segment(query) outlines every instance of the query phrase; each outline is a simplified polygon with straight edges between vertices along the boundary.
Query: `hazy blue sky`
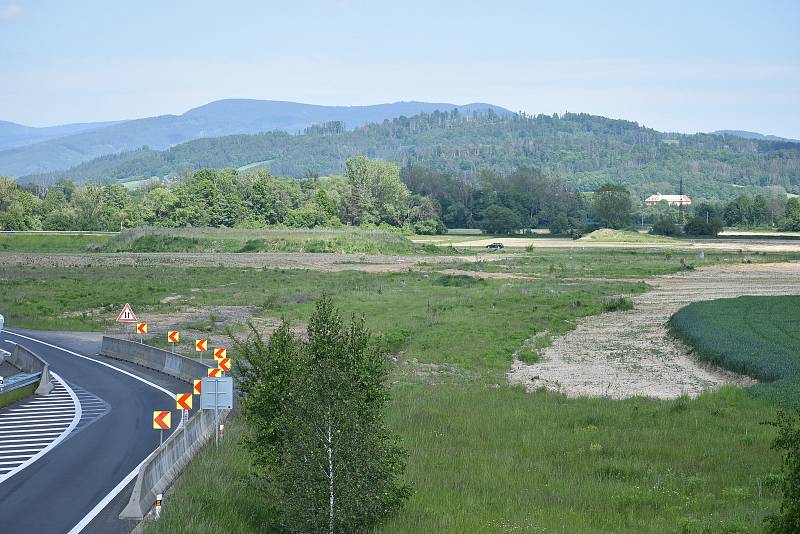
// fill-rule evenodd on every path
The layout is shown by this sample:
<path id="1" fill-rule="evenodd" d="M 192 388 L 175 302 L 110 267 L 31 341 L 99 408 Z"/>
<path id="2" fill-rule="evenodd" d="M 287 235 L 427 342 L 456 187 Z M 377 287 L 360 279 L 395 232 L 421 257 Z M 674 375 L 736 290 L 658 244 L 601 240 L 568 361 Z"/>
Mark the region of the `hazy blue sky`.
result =
<path id="1" fill-rule="evenodd" d="M 235 1 L 137 2 L 0 0 L 0 119 L 35 125 L 129 118 L 183 112 L 192 107 L 221 98 L 279 99 L 324 104 L 354 105 L 404 100 L 446 101 L 461 104 L 480 100 L 531 113 L 577 111 L 630 119 L 661 130 L 690 132 L 729 128 L 800 138 L 800 1 L 631 2 L 437 1 Z"/>

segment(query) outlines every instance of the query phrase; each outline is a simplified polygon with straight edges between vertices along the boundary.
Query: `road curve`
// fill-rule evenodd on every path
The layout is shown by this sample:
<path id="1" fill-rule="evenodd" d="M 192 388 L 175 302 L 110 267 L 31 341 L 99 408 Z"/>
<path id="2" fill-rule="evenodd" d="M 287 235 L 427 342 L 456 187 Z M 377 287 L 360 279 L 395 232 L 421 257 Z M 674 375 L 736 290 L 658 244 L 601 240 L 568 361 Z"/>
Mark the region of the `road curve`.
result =
<path id="1" fill-rule="evenodd" d="M 157 410 L 175 410 L 175 402 L 172 392 L 188 390 L 188 384 L 154 373 L 149 376 L 140 370 L 124 370 L 125 366 L 96 356 L 99 346 L 97 335 L 89 341 L 85 336 L 24 331 L 12 332 L 0 331 L 0 347 L 10 348 L 8 341 L 23 344 L 49 362 L 52 371 L 75 391 L 85 413 L 72 432 L 45 454 L 0 483 L 0 532 L 66 533 L 71 532 L 126 532 L 130 526 L 116 517 L 124 499 L 133 474 L 141 463 L 159 444 L 159 433 L 152 428 L 152 411 Z M 172 421 L 181 420 L 177 411 Z M 112 503 L 115 492 L 118 502 Z"/>

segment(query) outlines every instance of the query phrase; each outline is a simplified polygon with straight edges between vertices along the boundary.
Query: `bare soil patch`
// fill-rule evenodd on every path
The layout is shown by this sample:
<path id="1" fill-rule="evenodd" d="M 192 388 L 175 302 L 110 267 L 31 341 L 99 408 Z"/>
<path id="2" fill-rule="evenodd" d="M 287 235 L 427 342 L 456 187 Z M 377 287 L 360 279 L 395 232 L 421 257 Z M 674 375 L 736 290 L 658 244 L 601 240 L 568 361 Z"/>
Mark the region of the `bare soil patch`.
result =
<path id="1" fill-rule="evenodd" d="M 413 269 L 419 264 L 490 261 L 501 259 L 498 255 L 483 254 L 462 256 L 447 255 L 433 256 L 405 256 L 317 253 L 103 253 L 99 254 L 0 254 L 0 264 L 7 266 L 26 266 L 60 268 L 112 267 L 121 266 L 162 267 L 230 267 L 276 269 L 306 269 L 332 272 L 352 270 L 368 272 L 401 272 Z"/>
<path id="2" fill-rule="evenodd" d="M 528 390 L 543 388 L 570 396 L 598 396 L 614 398 L 641 396 L 669 399 L 682 395 L 697 396 L 704 390 L 726 384 L 749 385 L 755 383 L 753 379 L 698 362 L 692 357 L 688 348 L 668 335 L 666 323 L 677 310 L 695 301 L 751 295 L 779 295 L 800 294 L 800 263 L 744 264 L 717 266 L 694 271 L 651 278 L 647 282 L 655 287 L 651 291 L 631 298 L 634 303 L 634 310 L 607 313 L 582 319 L 574 331 L 553 340 L 553 345 L 541 350 L 542 362 L 529 365 L 515 359 L 508 376 L 509 383 L 525 385 Z"/>

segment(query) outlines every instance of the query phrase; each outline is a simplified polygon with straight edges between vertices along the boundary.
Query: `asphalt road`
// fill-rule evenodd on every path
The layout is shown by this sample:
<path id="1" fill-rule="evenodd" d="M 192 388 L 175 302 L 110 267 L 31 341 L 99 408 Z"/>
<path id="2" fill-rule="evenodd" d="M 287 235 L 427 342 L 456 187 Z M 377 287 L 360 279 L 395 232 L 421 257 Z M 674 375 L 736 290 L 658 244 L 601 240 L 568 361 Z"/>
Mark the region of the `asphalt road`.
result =
<path id="1" fill-rule="evenodd" d="M 149 384 L 97 362 L 103 362 L 150 381 L 170 392 L 189 392 L 189 385 L 165 375 L 97 356 L 100 336 L 87 334 L 49 333 L 17 330 L 0 332 L 0 348 L 12 350 L 6 339 L 22 344 L 49 362 L 53 371 L 78 393 L 81 401 L 108 408 L 81 423 L 60 443 L 36 461 L 0 484 L 0 532 L 29 532 L 44 533 L 90 532 L 105 533 L 128 532 L 132 525 L 119 520 L 117 516 L 126 503 L 134 482 L 123 482 L 159 444 L 159 432 L 152 429 L 152 412 L 156 410 L 172 410 L 173 429 L 180 419 L 173 397 Z M 88 360 L 41 342 L 68 349 L 93 359 Z M 19 334 L 32 338 L 38 341 L 23 338 Z"/>

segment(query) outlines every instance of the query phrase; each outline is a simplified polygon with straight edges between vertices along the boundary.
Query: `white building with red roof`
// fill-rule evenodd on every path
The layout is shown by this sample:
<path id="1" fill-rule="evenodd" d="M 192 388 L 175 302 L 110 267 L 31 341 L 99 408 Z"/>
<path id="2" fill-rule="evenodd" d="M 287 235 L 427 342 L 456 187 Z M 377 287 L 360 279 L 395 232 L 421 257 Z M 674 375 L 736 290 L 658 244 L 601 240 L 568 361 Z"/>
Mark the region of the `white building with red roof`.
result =
<path id="1" fill-rule="evenodd" d="M 664 195 L 657 193 L 645 199 L 645 204 L 649 206 L 654 206 L 662 201 L 666 201 L 671 206 L 689 206 L 692 202 L 691 198 L 687 195 Z"/>

